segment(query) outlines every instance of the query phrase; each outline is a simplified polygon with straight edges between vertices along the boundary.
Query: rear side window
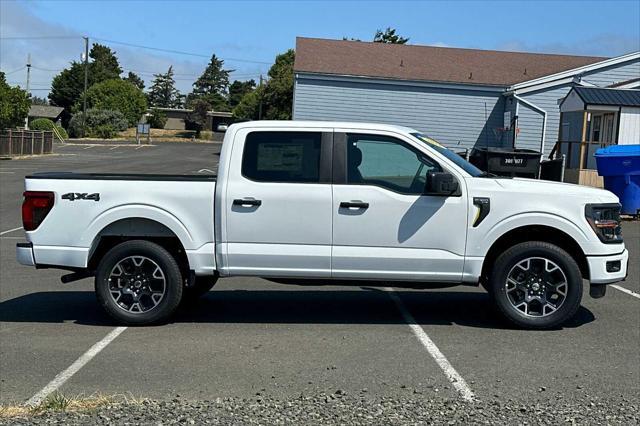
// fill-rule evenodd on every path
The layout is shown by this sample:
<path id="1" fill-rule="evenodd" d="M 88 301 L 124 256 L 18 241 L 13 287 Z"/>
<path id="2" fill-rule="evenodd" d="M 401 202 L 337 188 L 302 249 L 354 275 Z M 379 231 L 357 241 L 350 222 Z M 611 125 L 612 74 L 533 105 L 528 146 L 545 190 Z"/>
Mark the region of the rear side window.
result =
<path id="1" fill-rule="evenodd" d="M 249 133 L 245 141 L 242 165 L 242 175 L 254 181 L 265 182 L 319 183 L 320 169 L 321 132 L 281 132 L 261 131 Z"/>

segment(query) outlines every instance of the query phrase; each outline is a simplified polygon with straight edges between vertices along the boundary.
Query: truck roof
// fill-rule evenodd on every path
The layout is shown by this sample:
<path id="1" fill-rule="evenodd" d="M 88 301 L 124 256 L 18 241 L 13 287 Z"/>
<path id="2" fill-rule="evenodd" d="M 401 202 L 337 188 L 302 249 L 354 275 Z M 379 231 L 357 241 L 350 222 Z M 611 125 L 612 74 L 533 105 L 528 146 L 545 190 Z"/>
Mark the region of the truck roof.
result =
<path id="1" fill-rule="evenodd" d="M 398 131 L 404 133 L 415 133 L 419 131 L 407 127 L 388 124 L 377 123 L 357 122 L 321 121 L 299 120 L 262 120 L 260 121 L 250 121 L 231 124 L 236 128 L 260 128 L 264 127 L 275 128 L 346 128 L 368 130 L 377 130 Z"/>

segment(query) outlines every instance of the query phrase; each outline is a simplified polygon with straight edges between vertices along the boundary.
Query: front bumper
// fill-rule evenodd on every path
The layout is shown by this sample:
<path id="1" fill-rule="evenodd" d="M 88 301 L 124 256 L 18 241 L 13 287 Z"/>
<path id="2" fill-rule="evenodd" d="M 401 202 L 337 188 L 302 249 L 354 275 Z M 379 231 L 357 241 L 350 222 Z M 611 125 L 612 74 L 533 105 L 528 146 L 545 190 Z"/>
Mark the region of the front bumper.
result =
<path id="1" fill-rule="evenodd" d="M 16 243 L 16 256 L 18 263 L 27 266 L 35 266 L 35 262 L 32 243 Z"/>
<path id="2" fill-rule="evenodd" d="M 589 266 L 590 280 L 591 284 L 608 284 L 624 280 L 627 275 L 628 261 L 629 257 L 628 250 L 624 248 L 624 251 L 618 254 L 601 256 L 587 256 L 587 261 Z M 607 265 L 614 266 L 619 262 L 620 267 L 618 271 L 607 272 Z"/>

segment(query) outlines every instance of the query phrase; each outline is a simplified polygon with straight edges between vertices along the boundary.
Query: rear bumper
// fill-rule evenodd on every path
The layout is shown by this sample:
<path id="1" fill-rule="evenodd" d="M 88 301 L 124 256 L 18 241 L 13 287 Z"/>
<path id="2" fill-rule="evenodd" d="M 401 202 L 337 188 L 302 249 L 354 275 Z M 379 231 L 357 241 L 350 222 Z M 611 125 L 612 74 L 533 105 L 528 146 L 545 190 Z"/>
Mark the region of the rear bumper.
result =
<path id="1" fill-rule="evenodd" d="M 613 255 L 599 256 L 587 256 L 587 261 L 589 266 L 590 278 L 590 282 L 593 284 L 607 284 L 625 280 L 627 273 L 629 255 L 626 248 L 622 253 Z M 619 264 L 619 270 L 615 271 L 615 266 Z M 609 265 L 610 271 L 606 270 Z M 610 269 L 614 266 L 614 270 Z"/>
<path id="2" fill-rule="evenodd" d="M 32 243 L 16 243 L 16 256 L 18 263 L 27 266 L 35 266 L 35 262 Z"/>

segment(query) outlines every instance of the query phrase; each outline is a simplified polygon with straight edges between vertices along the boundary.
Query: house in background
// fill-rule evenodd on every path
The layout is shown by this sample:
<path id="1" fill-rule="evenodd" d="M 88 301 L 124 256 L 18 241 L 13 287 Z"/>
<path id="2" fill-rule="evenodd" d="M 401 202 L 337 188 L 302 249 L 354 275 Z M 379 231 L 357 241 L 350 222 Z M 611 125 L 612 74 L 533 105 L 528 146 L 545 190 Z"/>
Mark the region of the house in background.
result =
<path id="1" fill-rule="evenodd" d="M 560 113 L 558 102 L 575 86 L 606 87 L 614 85 L 636 88 L 640 86 L 640 51 L 613 58 L 511 52 L 319 39 L 298 37 L 296 44 L 296 56 L 294 68 L 294 89 L 293 118 L 299 120 L 328 120 L 390 123 L 412 127 L 433 137 L 449 147 L 510 147 L 532 149 L 548 155 L 558 140 Z"/>
<path id="2" fill-rule="evenodd" d="M 189 114 L 194 111 L 190 109 L 162 108 L 154 108 L 164 113 L 167 118 L 164 128 L 166 130 L 188 130 L 188 126 L 187 122 Z M 216 111 L 208 111 L 207 116 L 207 123 L 204 130 L 216 130 L 220 124 L 230 124 L 232 121 L 232 112 Z M 147 112 L 150 113 L 151 109 Z"/>
<path id="3" fill-rule="evenodd" d="M 566 160 L 565 181 L 588 184 L 592 186 L 602 186 L 602 178 L 597 175 L 595 159 L 593 155 L 597 149 L 611 145 L 640 144 L 640 90 L 629 89 L 588 87 L 576 86 L 559 102 L 560 114 L 559 140 L 554 149 L 554 154 L 564 155 Z"/>
<path id="4" fill-rule="evenodd" d="M 28 123 L 38 118 L 45 118 L 49 119 L 55 123 L 60 124 L 61 116 L 65 108 L 61 107 L 48 105 L 31 105 L 28 114 Z"/>

